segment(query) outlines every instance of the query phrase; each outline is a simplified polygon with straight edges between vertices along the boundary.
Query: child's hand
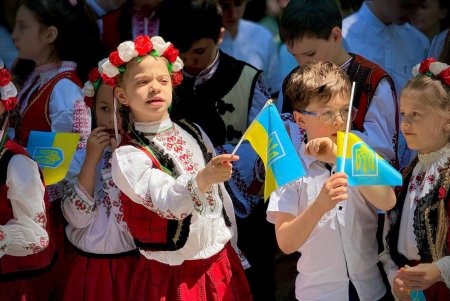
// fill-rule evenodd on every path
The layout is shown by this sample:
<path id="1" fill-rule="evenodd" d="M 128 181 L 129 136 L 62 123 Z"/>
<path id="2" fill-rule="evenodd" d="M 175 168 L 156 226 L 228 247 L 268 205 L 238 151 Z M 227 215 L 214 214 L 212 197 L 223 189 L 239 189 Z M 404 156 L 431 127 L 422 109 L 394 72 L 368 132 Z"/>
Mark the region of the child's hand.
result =
<path id="1" fill-rule="evenodd" d="M 435 264 L 428 263 L 426 264 L 420 264 L 414 267 L 405 266 L 400 269 L 398 273 L 398 277 L 400 277 L 404 284 L 404 286 L 411 290 L 424 290 L 426 289 L 435 283 L 442 280 L 440 271 Z"/>
<path id="2" fill-rule="evenodd" d="M 326 212 L 334 208 L 336 204 L 347 199 L 348 198 L 347 189 L 348 183 L 346 174 L 342 172 L 334 174 L 330 176 L 324 184 L 319 195 L 316 200 L 322 209 Z"/>
<path id="3" fill-rule="evenodd" d="M 104 150 L 106 146 L 110 145 L 111 139 L 110 134 L 104 131 L 107 128 L 103 127 L 98 127 L 93 130 L 88 138 L 87 142 L 86 155 L 86 159 L 92 160 L 93 162 L 98 163 L 103 155 Z"/>
<path id="4" fill-rule="evenodd" d="M 336 161 L 337 151 L 337 147 L 335 143 L 331 139 L 327 137 L 317 138 L 310 141 L 306 145 L 305 150 L 305 154 L 313 156 L 317 159 L 324 162 L 334 164 Z"/>
<path id="5" fill-rule="evenodd" d="M 393 282 L 393 293 L 395 297 L 401 301 L 410 301 L 410 289 L 407 288 L 404 283 L 401 277 L 397 276 L 396 276 Z"/>
<path id="6" fill-rule="evenodd" d="M 204 168 L 200 170 L 197 176 L 197 182 L 199 189 L 203 192 L 207 191 L 211 185 L 221 183 L 230 179 L 232 172 L 232 164 L 231 162 L 239 160 L 238 155 L 222 154 L 211 159 Z"/>

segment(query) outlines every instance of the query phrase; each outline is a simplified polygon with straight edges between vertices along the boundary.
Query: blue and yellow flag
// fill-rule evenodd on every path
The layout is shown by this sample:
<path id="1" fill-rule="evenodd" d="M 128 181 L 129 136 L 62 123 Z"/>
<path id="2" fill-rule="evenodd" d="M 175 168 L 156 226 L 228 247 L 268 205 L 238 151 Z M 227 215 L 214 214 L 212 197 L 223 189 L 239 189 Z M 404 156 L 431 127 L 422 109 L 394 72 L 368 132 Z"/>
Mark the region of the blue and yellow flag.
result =
<path id="1" fill-rule="evenodd" d="M 350 186 L 378 185 L 399 186 L 402 184 L 402 178 L 401 174 L 380 156 L 356 135 L 352 133 L 348 133 L 348 140 L 345 161 L 345 166 L 344 170 L 348 177 L 348 182 Z M 337 163 L 336 170 L 340 172 L 343 162 L 343 153 L 345 132 L 338 132 L 337 141 Z"/>
<path id="2" fill-rule="evenodd" d="M 261 158 L 264 164 L 266 172 L 265 179 L 264 198 L 267 199 L 274 190 L 306 174 L 298 156 L 276 108 L 272 103 L 263 108 L 259 114 L 251 124 L 245 133 L 243 138 L 249 141 L 255 151 Z"/>
<path id="3" fill-rule="evenodd" d="M 80 135 L 75 133 L 59 133 L 49 132 L 31 131 L 28 140 L 27 150 L 30 155 L 39 165 L 43 171 L 45 184 L 48 185 L 52 185 L 62 180 L 66 176 L 78 143 Z"/>

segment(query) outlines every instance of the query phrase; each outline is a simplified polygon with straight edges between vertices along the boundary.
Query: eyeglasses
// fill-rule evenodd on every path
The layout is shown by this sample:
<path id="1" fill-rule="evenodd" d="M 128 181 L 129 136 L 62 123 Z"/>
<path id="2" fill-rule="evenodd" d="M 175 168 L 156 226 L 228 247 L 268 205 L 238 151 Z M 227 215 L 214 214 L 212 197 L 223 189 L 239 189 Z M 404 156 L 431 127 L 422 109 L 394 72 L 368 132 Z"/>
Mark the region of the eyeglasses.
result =
<path id="1" fill-rule="evenodd" d="M 318 113 L 307 111 L 299 111 L 300 113 L 317 117 L 326 123 L 331 123 L 335 121 L 337 115 L 339 114 L 343 121 L 347 122 L 348 113 L 349 113 L 348 109 L 341 110 L 337 111 L 334 111 L 330 109 L 324 109 L 324 110 Z M 350 117 L 352 122 L 353 121 L 354 121 L 357 115 L 358 110 L 354 107 L 352 107 Z"/>

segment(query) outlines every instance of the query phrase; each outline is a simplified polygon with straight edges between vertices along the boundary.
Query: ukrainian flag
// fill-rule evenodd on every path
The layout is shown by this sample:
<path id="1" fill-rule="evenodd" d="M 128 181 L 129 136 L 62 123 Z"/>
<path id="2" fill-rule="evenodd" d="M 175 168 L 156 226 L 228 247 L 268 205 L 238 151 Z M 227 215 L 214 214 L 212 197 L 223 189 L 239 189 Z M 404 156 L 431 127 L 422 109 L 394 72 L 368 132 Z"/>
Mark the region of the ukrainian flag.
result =
<path id="1" fill-rule="evenodd" d="M 342 164 L 345 163 L 345 167 L 344 170 L 348 177 L 348 182 L 350 186 L 378 185 L 397 186 L 402 185 L 402 178 L 401 174 L 380 156 L 358 137 L 352 133 L 348 133 L 348 140 L 345 158 L 345 162 L 343 162 L 343 153 L 345 133 L 343 132 L 338 132 L 337 143 L 337 165 L 336 170 L 342 170 Z"/>
<path id="2" fill-rule="evenodd" d="M 49 132 L 31 131 L 28 140 L 27 150 L 30 155 L 38 164 L 42 169 L 46 185 L 52 185 L 62 180 L 66 176 L 78 143 L 80 135 L 75 133 L 59 133 Z"/>
<path id="3" fill-rule="evenodd" d="M 255 151 L 261 158 L 264 164 L 266 172 L 265 179 L 264 198 L 267 199 L 273 191 L 282 186 L 305 175 L 306 173 L 294 148 L 287 132 L 276 108 L 273 104 L 265 106 L 246 131 L 243 138 L 249 141 Z"/>

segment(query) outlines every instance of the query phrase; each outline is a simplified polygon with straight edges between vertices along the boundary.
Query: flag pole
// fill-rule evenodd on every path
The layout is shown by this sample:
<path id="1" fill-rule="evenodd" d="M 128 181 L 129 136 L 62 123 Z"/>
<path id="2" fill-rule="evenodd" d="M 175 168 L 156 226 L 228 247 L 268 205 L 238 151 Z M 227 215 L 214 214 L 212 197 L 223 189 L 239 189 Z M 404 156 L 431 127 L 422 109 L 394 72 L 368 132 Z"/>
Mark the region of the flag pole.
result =
<path id="1" fill-rule="evenodd" d="M 355 82 L 353 82 L 352 85 L 351 94 L 349 102 L 349 109 L 347 119 L 346 129 L 344 139 L 343 151 L 341 168 L 340 172 L 344 172 L 345 168 L 345 164 L 347 148 L 348 140 L 348 134 L 350 129 L 350 125 L 352 121 L 351 118 L 353 102 L 354 93 L 355 89 Z"/>
<path id="2" fill-rule="evenodd" d="M 245 135 L 248 130 L 249 129 L 251 125 L 246 129 L 246 130 L 233 150 L 231 154 L 231 155 L 235 155 L 235 154 L 240 146 L 244 140 Z M 273 103 L 273 101 L 272 99 L 268 99 L 261 110 L 260 111 L 254 119 L 255 120 L 256 120 L 263 110 L 264 108 Z"/>

